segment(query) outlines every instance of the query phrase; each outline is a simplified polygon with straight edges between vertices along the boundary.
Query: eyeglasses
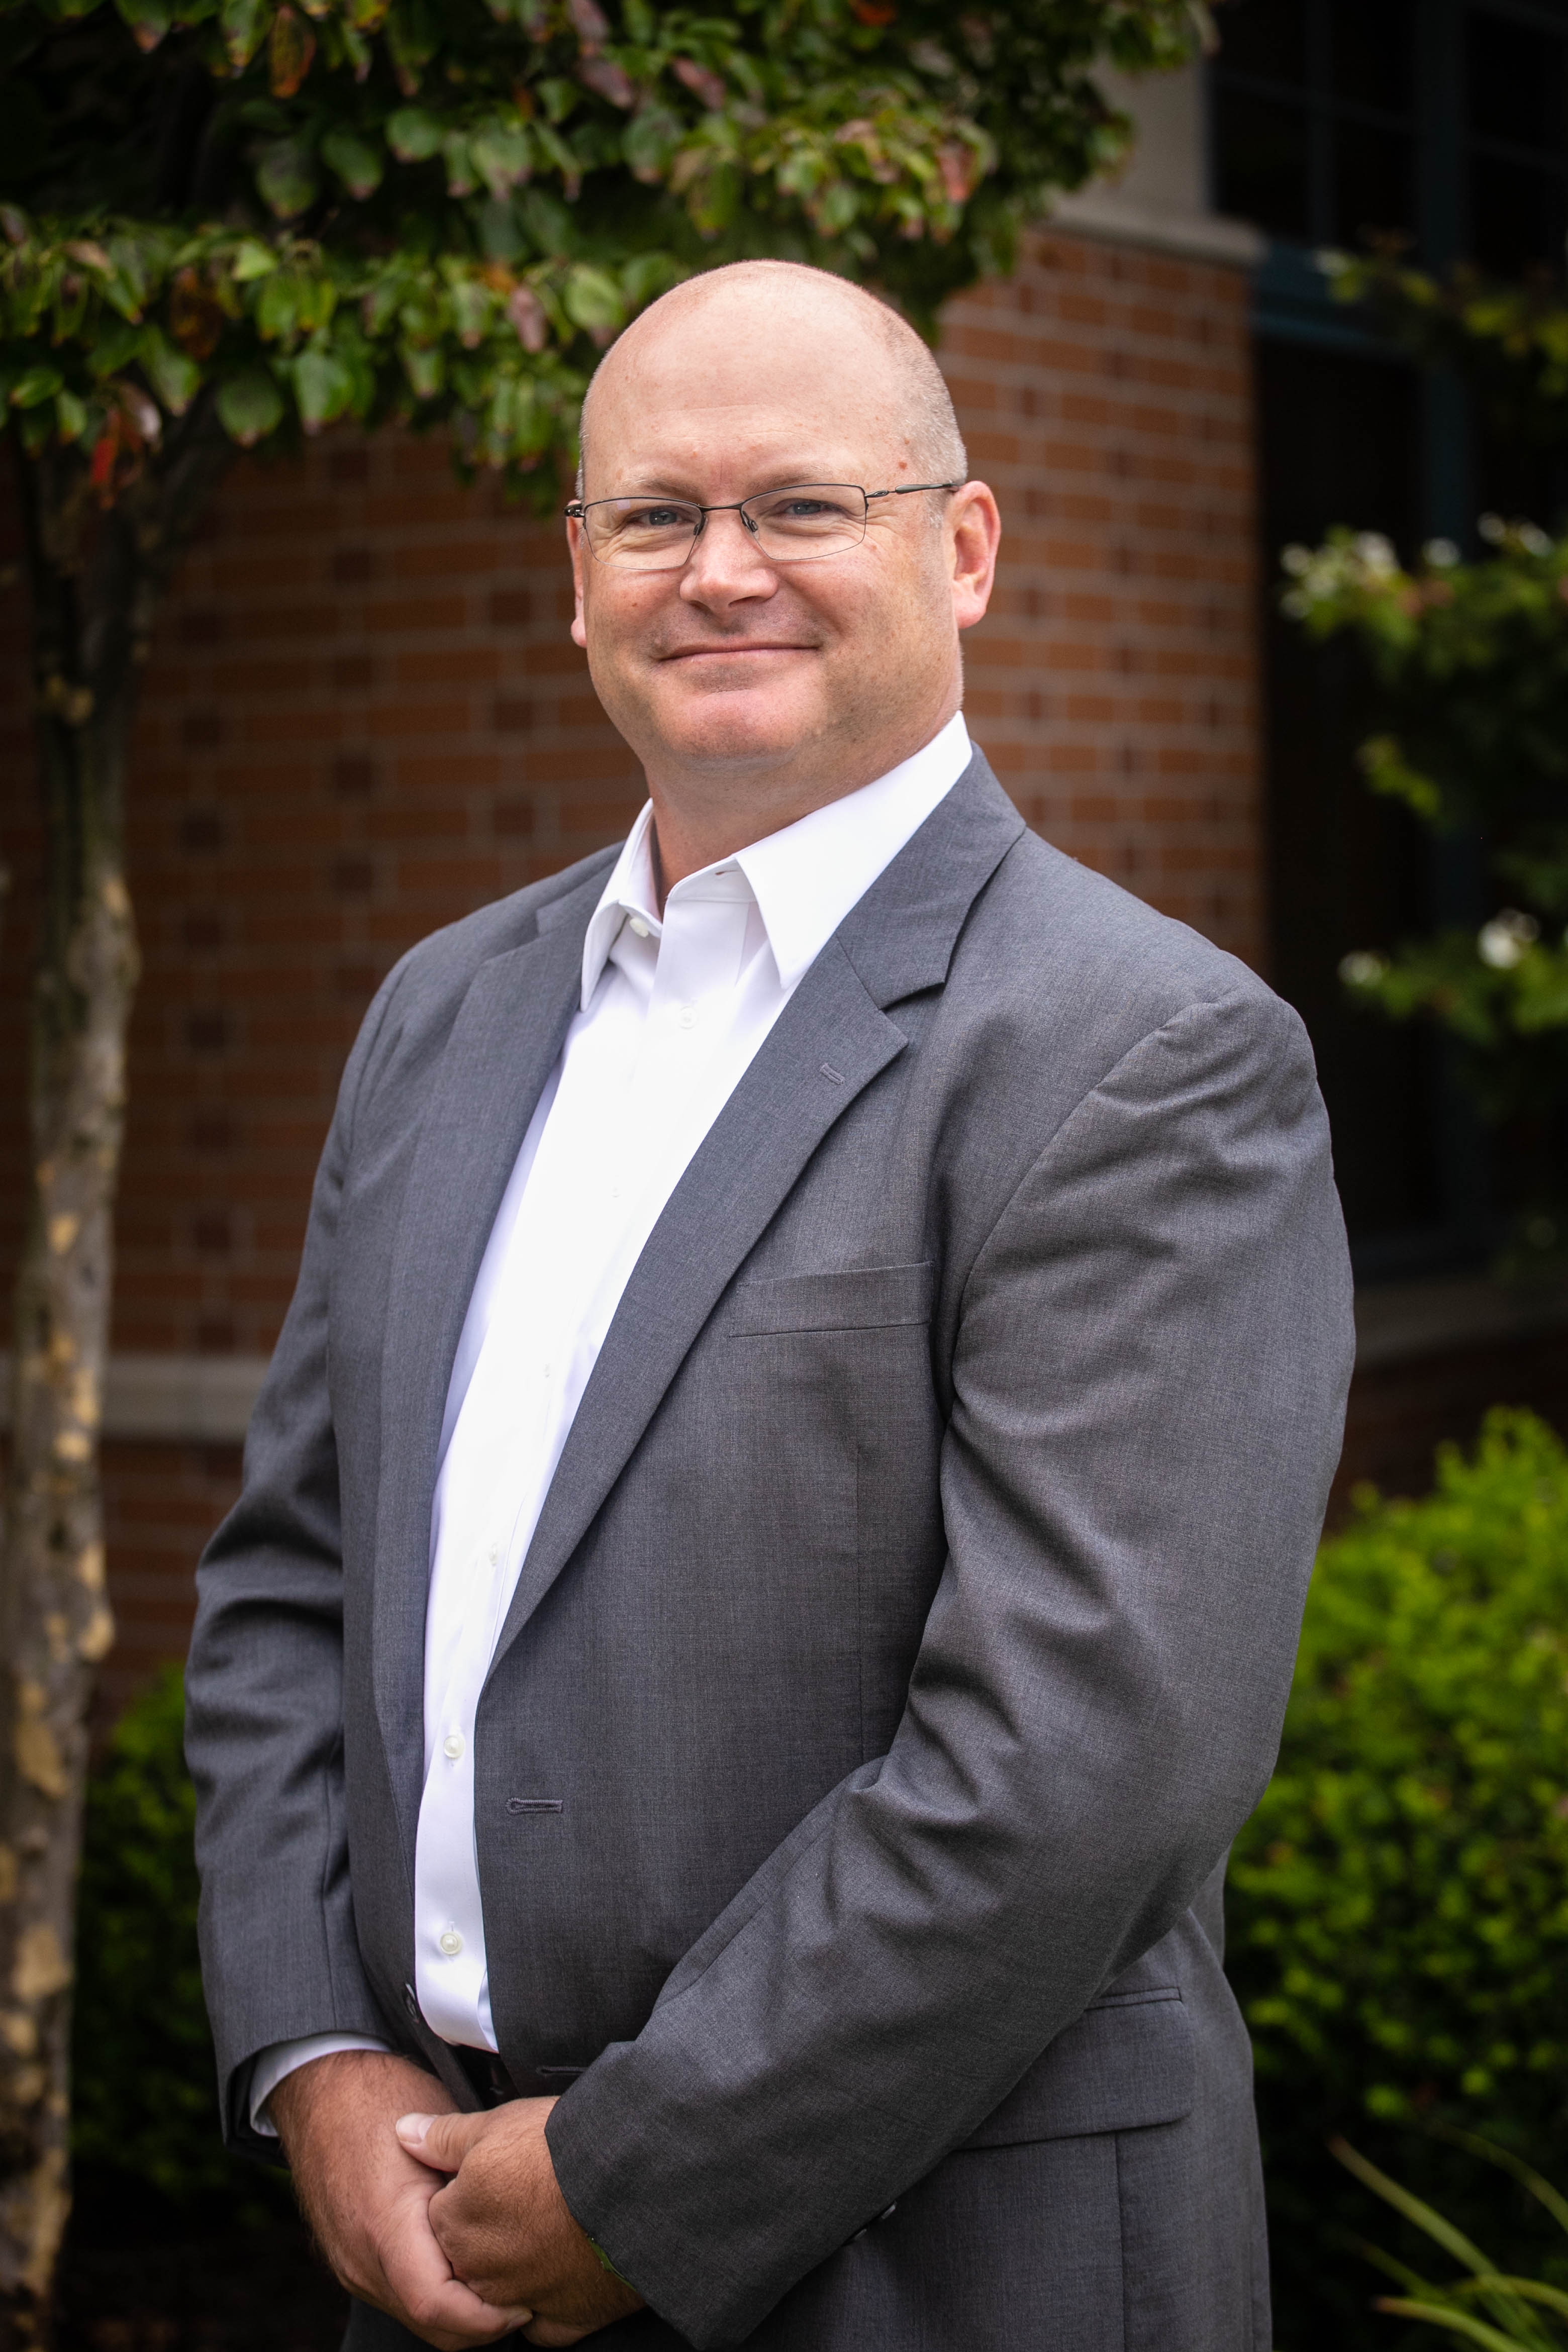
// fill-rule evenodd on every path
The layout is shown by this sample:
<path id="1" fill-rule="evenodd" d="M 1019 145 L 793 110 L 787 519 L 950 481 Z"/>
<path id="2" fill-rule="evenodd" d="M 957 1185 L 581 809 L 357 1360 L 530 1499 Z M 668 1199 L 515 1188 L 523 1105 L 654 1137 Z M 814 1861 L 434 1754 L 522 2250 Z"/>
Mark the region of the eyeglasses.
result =
<path id="1" fill-rule="evenodd" d="M 795 485 L 762 492 L 741 501 L 706 507 L 692 501 L 648 496 L 568 503 L 563 513 L 581 523 L 595 560 L 606 565 L 647 573 L 683 569 L 711 513 L 734 511 L 763 556 L 779 564 L 815 561 L 846 552 L 865 540 L 869 504 L 878 500 L 962 487 L 960 480 L 901 486 L 871 493 L 858 486 L 831 483 Z"/>

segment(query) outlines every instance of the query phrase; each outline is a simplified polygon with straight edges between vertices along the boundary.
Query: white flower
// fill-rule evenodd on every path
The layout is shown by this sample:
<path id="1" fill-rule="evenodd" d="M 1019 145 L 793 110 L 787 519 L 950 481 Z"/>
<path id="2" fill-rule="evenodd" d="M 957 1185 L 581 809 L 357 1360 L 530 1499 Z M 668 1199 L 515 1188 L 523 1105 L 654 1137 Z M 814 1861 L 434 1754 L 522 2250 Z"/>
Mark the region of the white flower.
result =
<path id="1" fill-rule="evenodd" d="M 1514 909 L 1503 909 L 1481 929 L 1478 936 L 1478 949 L 1482 961 L 1494 970 L 1508 971 L 1518 965 L 1528 948 L 1539 937 L 1539 926 L 1534 918 Z"/>
<path id="2" fill-rule="evenodd" d="M 1516 527 L 1516 539 L 1524 551 L 1537 557 L 1551 554 L 1553 541 L 1545 531 L 1533 523 L 1522 522 Z"/>
<path id="3" fill-rule="evenodd" d="M 1457 565 L 1460 560 L 1460 551 L 1455 542 L 1447 538 L 1437 537 L 1428 541 L 1423 549 L 1424 560 L 1432 568 L 1447 568 Z"/>
<path id="4" fill-rule="evenodd" d="M 1371 988 L 1383 979 L 1386 970 L 1385 961 L 1376 953 L 1366 950 L 1353 950 L 1344 956 L 1338 966 L 1339 977 L 1343 983 L 1352 988 Z"/>
<path id="5" fill-rule="evenodd" d="M 1311 567 L 1313 560 L 1310 551 L 1298 543 L 1292 543 L 1282 550 L 1280 560 L 1283 570 L 1292 577 L 1302 577 Z"/>
<path id="6" fill-rule="evenodd" d="M 1494 513 L 1486 513 L 1479 518 L 1477 526 L 1479 536 L 1490 544 L 1500 543 L 1506 535 L 1506 526 L 1501 518 Z"/>
<path id="7" fill-rule="evenodd" d="M 1398 570 L 1397 560 L 1393 546 L 1385 536 L 1373 531 L 1358 534 L 1353 543 L 1355 554 L 1366 573 L 1374 579 L 1386 579 Z"/>

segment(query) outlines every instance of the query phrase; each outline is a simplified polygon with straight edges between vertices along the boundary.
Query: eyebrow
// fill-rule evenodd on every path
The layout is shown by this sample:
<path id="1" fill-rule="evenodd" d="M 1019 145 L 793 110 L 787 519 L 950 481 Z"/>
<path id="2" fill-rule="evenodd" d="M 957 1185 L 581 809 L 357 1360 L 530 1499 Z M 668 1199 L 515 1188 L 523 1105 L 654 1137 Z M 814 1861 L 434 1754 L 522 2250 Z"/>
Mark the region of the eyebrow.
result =
<path id="1" fill-rule="evenodd" d="M 764 479 L 743 496 L 765 495 L 769 490 L 811 483 L 833 483 L 858 488 L 850 476 L 815 470 L 809 465 L 773 469 L 771 478 Z M 695 492 L 689 489 L 677 488 L 669 478 L 644 482 L 632 488 L 609 492 L 604 495 L 618 498 L 666 497 L 686 503 L 701 503 Z"/>

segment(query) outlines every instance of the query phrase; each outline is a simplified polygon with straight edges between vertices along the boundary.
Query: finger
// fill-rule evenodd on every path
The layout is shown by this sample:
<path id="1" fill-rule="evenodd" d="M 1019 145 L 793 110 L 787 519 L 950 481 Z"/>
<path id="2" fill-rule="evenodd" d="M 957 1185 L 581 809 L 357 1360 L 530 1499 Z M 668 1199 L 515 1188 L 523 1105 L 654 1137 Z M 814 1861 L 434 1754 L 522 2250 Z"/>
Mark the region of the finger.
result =
<path id="1" fill-rule="evenodd" d="M 449 2113 L 439 2115 L 410 2114 L 398 2119 L 395 2127 L 399 2142 L 405 2151 L 434 2169 L 455 2173 L 471 2147 L 486 2131 L 491 2119 L 484 2114 L 467 2115 Z"/>
<path id="2" fill-rule="evenodd" d="M 431 2342 L 443 2337 L 463 2345 L 489 2343 L 532 2321 L 531 2307 L 490 2305 L 453 2274 L 431 2235 L 424 2230 L 411 2230 L 382 2255 L 382 2268 L 386 2285 L 406 2324 Z"/>

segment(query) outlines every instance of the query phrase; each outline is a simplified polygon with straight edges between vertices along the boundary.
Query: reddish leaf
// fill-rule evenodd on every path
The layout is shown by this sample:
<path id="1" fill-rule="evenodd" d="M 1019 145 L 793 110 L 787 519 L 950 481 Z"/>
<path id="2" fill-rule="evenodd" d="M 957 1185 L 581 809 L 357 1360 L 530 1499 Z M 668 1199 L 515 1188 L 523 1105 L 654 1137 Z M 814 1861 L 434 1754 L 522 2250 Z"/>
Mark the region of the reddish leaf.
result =
<path id="1" fill-rule="evenodd" d="M 578 79 L 618 107 L 629 109 L 636 103 L 637 91 L 622 68 L 612 60 L 601 58 L 586 58 L 578 67 Z"/>
<path id="2" fill-rule="evenodd" d="M 868 26 L 879 28 L 890 24 L 896 19 L 897 10 L 896 5 L 887 4 L 887 0 L 850 0 L 851 12 L 859 22 Z"/>
<path id="3" fill-rule="evenodd" d="M 316 37 L 309 24 L 297 15 L 291 5 L 281 6 L 273 23 L 268 46 L 268 60 L 272 95 L 281 100 L 296 95 L 308 74 L 315 54 Z"/>
<path id="4" fill-rule="evenodd" d="M 524 348 L 533 354 L 542 351 L 548 341 L 549 331 L 547 315 L 537 295 L 527 286 L 518 286 L 511 294 L 507 305 L 508 318 Z"/>
<path id="5" fill-rule="evenodd" d="M 94 446 L 89 468 L 89 485 L 101 504 L 107 507 L 112 502 L 114 473 L 120 448 L 119 420 L 118 415 L 110 415 Z"/>
<path id="6" fill-rule="evenodd" d="M 710 110 L 717 111 L 723 108 L 726 96 L 725 83 L 717 73 L 686 58 L 673 59 L 673 72 L 685 87 L 698 96 Z"/>
<path id="7" fill-rule="evenodd" d="M 572 23 L 584 47 L 596 47 L 604 42 L 611 30 L 608 21 L 594 0 L 569 0 L 569 13 Z"/>
<path id="8" fill-rule="evenodd" d="M 954 142 L 939 149 L 937 159 L 946 194 L 953 205 L 962 205 L 967 202 L 973 186 L 975 159 L 973 150 Z"/>
<path id="9" fill-rule="evenodd" d="M 188 267 L 178 273 L 171 291 L 169 311 L 170 331 L 176 342 L 193 359 L 205 362 L 216 349 L 223 329 L 225 313 L 198 270 Z"/>

